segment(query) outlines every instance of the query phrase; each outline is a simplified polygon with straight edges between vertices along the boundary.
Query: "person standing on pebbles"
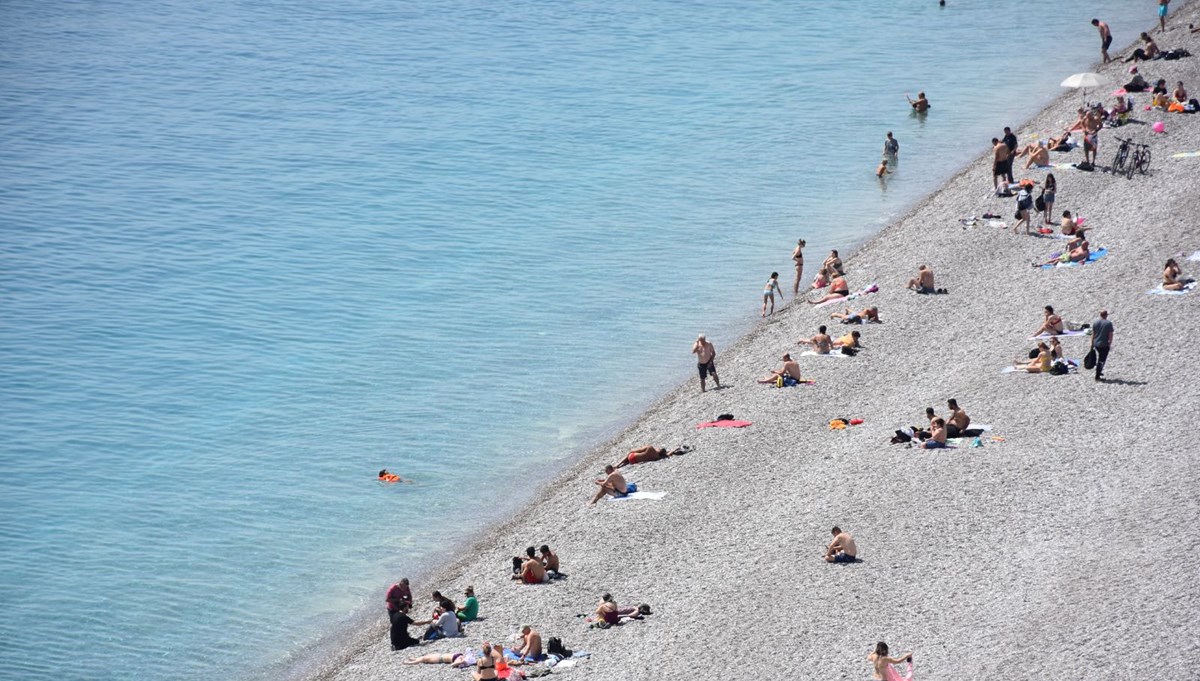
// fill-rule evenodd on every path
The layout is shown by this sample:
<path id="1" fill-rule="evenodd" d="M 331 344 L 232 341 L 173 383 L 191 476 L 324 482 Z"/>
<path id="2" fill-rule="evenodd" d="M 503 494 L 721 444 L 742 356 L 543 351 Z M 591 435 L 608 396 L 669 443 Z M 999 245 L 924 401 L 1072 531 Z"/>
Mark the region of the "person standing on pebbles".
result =
<path id="1" fill-rule="evenodd" d="M 715 348 L 711 342 L 707 341 L 705 334 L 701 333 L 693 344 L 691 352 L 697 356 L 697 366 L 700 378 L 702 393 L 706 392 L 706 377 L 711 374 L 716 388 L 720 388 L 719 379 L 715 367 Z"/>
<path id="2" fill-rule="evenodd" d="M 1112 344 L 1114 328 L 1112 322 L 1108 320 L 1108 314 L 1107 310 L 1101 310 L 1099 314 L 1100 318 L 1092 323 L 1093 350 L 1096 354 L 1094 381 L 1103 381 L 1103 372 Z"/>
<path id="3" fill-rule="evenodd" d="M 806 245 L 805 239 L 799 239 L 795 248 L 791 256 L 795 266 L 796 274 L 793 290 L 794 297 L 797 297 L 802 278 L 804 265 L 803 254 L 803 249 Z"/>

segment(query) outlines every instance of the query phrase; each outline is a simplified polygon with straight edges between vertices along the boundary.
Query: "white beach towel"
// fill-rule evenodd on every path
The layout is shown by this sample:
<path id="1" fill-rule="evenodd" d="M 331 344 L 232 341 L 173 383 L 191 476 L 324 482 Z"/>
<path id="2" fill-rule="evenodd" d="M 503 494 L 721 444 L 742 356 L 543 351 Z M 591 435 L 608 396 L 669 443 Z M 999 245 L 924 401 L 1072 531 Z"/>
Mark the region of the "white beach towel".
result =
<path id="1" fill-rule="evenodd" d="M 1184 295 L 1190 292 L 1196 288 L 1197 282 L 1192 282 L 1184 286 L 1183 290 L 1176 291 L 1174 290 L 1164 290 L 1161 284 L 1157 287 L 1148 291 L 1147 295 Z"/>
<path id="2" fill-rule="evenodd" d="M 801 356 L 835 357 L 851 357 L 848 355 L 846 355 L 835 349 L 833 352 L 825 354 L 820 353 L 810 350 L 802 352 Z"/>
<path id="3" fill-rule="evenodd" d="M 1091 332 L 1090 329 L 1084 329 L 1080 330 L 1066 330 L 1063 334 L 1050 335 L 1044 334 L 1028 338 L 1028 340 L 1045 340 L 1054 337 L 1060 338 L 1082 336 L 1090 336 Z"/>
<path id="4" fill-rule="evenodd" d="M 1192 261 L 1200 261 L 1200 251 L 1197 251 L 1190 256 L 1188 256 L 1187 260 Z"/>
<path id="5" fill-rule="evenodd" d="M 638 500 L 661 500 L 666 496 L 667 492 L 650 492 L 638 491 L 626 495 L 622 497 L 615 497 L 609 496 L 605 498 L 611 501 Z"/>

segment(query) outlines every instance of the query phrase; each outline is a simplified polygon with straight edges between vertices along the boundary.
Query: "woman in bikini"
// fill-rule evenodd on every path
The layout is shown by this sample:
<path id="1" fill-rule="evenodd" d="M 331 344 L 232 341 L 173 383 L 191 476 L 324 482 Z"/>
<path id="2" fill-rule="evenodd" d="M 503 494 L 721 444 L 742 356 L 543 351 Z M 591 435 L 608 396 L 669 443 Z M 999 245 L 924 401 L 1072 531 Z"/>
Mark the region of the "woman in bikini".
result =
<path id="1" fill-rule="evenodd" d="M 455 653 L 446 653 L 442 654 L 432 653 L 419 657 L 406 659 L 404 664 L 450 664 L 455 667 L 461 668 L 469 665 L 466 656 L 460 651 Z"/>
<path id="2" fill-rule="evenodd" d="M 483 642 L 482 654 L 476 663 L 476 669 L 473 673 L 473 679 L 476 681 L 491 681 L 499 678 L 496 669 L 496 662 L 493 656 L 493 650 L 488 642 Z"/>
<path id="3" fill-rule="evenodd" d="M 768 281 L 764 286 L 763 295 L 762 318 L 768 315 L 767 307 L 768 301 L 770 304 L 770 314 L 773 314 L 775 307 L 775 293 L 778 293 L 782 301 L 783 295 L 778 282 L 778 273 L 773 271 Z"/>
<path id="4" fill-rule="evenodd" d="M 1177 291 L 1183 290 L 1192 280 L 1180 280 L 1179 278 L 1182 273 L 1181 269 L 1173 258 L 1167 261 L 1164 267 L 1162 287 L 1164 290 Z"/>
<path id="5" fill-rule="evenodd" d="M 1025 364 L 1019 363 L 1015 364 L 1014 368 L 1030 373 L 1049 373 L 1052 361 L 1049 346 L 1044 342 L 1038 342 L 1038 356 Z"/>
<path id="6" fill-rule="evenodd" d="M 1032 334 L 1035 337 L 1045 335 L 1057 335 L 1063 333 L 1063 321 L 1055 312 L 1053 306 L 1047 305 L 1044 308 L 1044 315 L 1043 322 L 1039 328 Z"/>
<path id="7" fill-rule="evenodd" d="M 1044 217 L 1043 221 L 1045 225 L 1053 225 L 1052 212 L 1056 196 L 1057 183 L 1053 173 L 1048 173 L 1043 185 L 1042 196 L 1044 203 Z"/>
<path id="8" fill-rule="evenodd" d="M 888 656 L 889 650 L 887 644 L 883 642 L 878 642 L 874 650 L 866 659 L 873 664 L 873 680 L 878 681 L 909 681 L 912 677 L 912 654 L 908 653 L 894 658 Z M 908 662 L 907 675 L 902 676 L 890 665 L 895 665 Z"/>
<path id="9" fill-rule="evenodd" d="M 793 289 L 794 297 L 797 296 L 802 278 L 804 262 L 803 259 L 803 249 L 806 245 L 805 240 L 799 239 L 796 247 L 791 256 L 795 265 L 796 273 L 795 281 Z"/>
<path id="10" fill-rule="evenodd" d="M 849 296 L 849 287 L 843 275 L 836 274 L 830 284 L 830 292 L 818 300 L 808 300 L 812 304 L 817 304 Z"/>

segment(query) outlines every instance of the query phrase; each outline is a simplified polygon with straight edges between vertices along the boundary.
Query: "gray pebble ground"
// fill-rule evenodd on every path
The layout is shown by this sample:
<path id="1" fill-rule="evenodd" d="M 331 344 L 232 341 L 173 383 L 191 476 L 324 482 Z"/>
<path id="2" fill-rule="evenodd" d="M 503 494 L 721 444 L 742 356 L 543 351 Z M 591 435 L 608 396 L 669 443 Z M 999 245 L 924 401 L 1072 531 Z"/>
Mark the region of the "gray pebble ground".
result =
<path id="1" fill-rule="evenodd" d="M 791 304 L 717 357 L 725 389 L 700 394 L 695 380 L 671 392 L 628 429 L 563 474 L 538 502 L 464 552 L 466 558 L 413 585 L 422 614 L 432 607 L 425 595 L 437 588 L 460 599 L 463 586 L 474 584 L 487 620 L 470 625 L 467 639 L 423 645 L 419 652 L 443 652 L 506 638 L 525 622 L 593 657 L 556 677 L 870 679 L 866 655 L 877 639 L 913 653 L 922 679 L 1200 679 L 1200 431 L 1200 352 L 1200 295 L 1150 296 L 1167 257 L 1200 250 L 1200 158 L 1172 159 L 1174 152 L 1200 151 L 1200 116 L 1140 111 L 1150 95 L 1140 94 L 1135 124 L 1101 133 L 1101 166 L 1112 160 L 1117 135 L 1148 142 L 1154 152 L 1151 174 L 1130 180 L 1100 172 L 1059 169 L 1057 207 L 1086 216 L 1093 247 L 1108 247 L 1108 257 L 1083 267 L 1045 271 L 1029 266 L 1065 243 L 983 226 L 964 228 L 957 218 L 994 211 L 1010 222 L 1015 200 L 990 197 L 990 161 L 983 156 L 846 261 L 851 287 L 878 281 L 881 291 L 858 302 L 879 306 L 885 324 L 861 327 L 865 350 L 855 359 L 798 358 L 815 385 L 773 390 L 754 381 L 837 308 Z M 998 373 L 1028 350 L 1044 304 L 1053 304 L 1068 321 L 1090 322 L 1106 307 L 1117 330 L 1105 384 L 1085 373 L 1059 377 Z M 927 451 L 887 443 L 895 427 L 920 421 L 926 405 L 942 411 L 949 396 L 1005 440 L 977 448 Z M 320 677 L 340 681 L 470 678 L 445 666 L 404 667 L 388 645 L 381 621 Z M 585 505 L 598 469 L 635 445 L 694 445 L 691 455 L 625 469 L 643 490 L 668 492 L 664 500 Z M 1173 8 L 1173 30 L 1158 40 L 1163 47 L 1185 47 L 1197 57 L 1142 65 L 1147 79 L 1182 80 L 1200 95 L 1200 36 L 1180 28 L 1200 21 L 1200 3 Z M 559 552 L 569 579 L 546 586 L 521 586 L 508 581 L 508 558 L 545 541 Z M 605 590 L 623 604 L 650 603 L 655 615 L 606 631 L 587 629 L 575 615 L 590 611 Z M 863 563 L 827 566 L 820 558 L 833 523 L 855 534 Z M 1073 120 L 1078 94 L 1055 101 L 1017 134 L 1063 129 Z M 949 295 L 919 296 L 902 288 L 920 263 L 930 263 Z M 750 428 L 694 430 L 694 425 L 727 411 L 755 423 Z M 826 422 L 840 416 L 865 418 L 865 424 L 832 432 Z M 1089 339 L 1064 339 L 1068 356 L 1083 357 Z M 1126 64 L 1100 68 L 1112 83 L 1125 81 Z M 1152 135 L 1149 122 L 1165 120 L 1168 134 Z M 1200 262 L 1189 261 L 1184 275 L 1200 279 Z M 809 280 L 823 254 L 809 253 Z M 1080 149 L 1053 160 L 1082 160 Z M 781 235 L 783 258 L 794 235 Z M 1044 171 L 1017 174 L 1041 180 Z"/>

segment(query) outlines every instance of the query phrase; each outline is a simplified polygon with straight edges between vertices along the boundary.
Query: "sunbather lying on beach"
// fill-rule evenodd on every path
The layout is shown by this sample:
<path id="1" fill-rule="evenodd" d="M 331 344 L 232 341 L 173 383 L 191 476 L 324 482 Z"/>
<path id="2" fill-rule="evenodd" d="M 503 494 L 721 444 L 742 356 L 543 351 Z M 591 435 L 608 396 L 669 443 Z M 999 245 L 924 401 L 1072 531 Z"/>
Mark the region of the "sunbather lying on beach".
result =
<path id="1" fill-rule="evenodd" d="M 929 438 L 922 443 L 921 447 L 927 449 L 946 448 L 947 433 L 945 420 L 939 417 L 937 417 L 932 420 L 931 427 L 932 431 Z"/>
<path id="2" fill-rule="evenodd" d="M 855 348 L 861 347 L 860 343 L 861 333 L 856 330 L 844 335 L 833 342 L 833 347 L 838 348 L 846 347 Z"/>
<path id="3" fill-rule="evenodd" d="M 635 464 L 660 460 L 672 456 L 682 455 L 688 450 L 682 447 L 669 451 L 664 448 L 657 448 L 652 445 L 648 445 L 630 451 L 626 457 L 613 466 L 618 469 L 630 464 Z"/>
<path id="4" fill-rule="evenodd" d="M 802 381 L 798 364 L 791 358 L 790 354 L 785 353 L 781 358 L 783 363 L 780 369 L 772 370 L 768 376 L 758 380 L 758 382 L 766 384 L 775 383 L 779 377 L 790 378 L 797 381 Z"/>
<path id="5" fill-rule="evenodd" d="M 844 324 L 881 323 L 879 316 L 877 307 L 870 307 L 858 312 L 853 312 L 849 307 L 842 313 L 835 312 L 830 315 L 830 319 L 838 319 Z"/>
<path id="6" fill-rule="evenodd" d="M 1038 352 L 1037 356 L 1027 363 L 1019 363 L 1014 364 L 1014 368 L 1025 371 L 1029 373 L 1049 373 L 1051 368 L 1052 358 L 1049 346 L 1044 342 L 1039 342 L 1037 346 Z"/>
<path id="7" fill-rule="evenodd" d="M 833 342 L 831 338 L 827 333 L 827 327 L 823 325 L 818 327 L 818 333 L 810 338 L 802 338 L 797 340 L 797 344 L 807 345 L 811 346 L 813 352 L 820 354 L 829 354 L 833 346 Z"/>
<path id="8" fill-rule="evenodd" d="M 830 563 L 855 563 L 857 551 L 856 544 L 852 536 L 847 532 L 842 531 L 839 527 L 835 526 L 831 530 L 833 537 L 824 554 L 824 561 Z"/>
<path id="9" fill-rule="evenodd" d="M 1068 248 L 1061 253 L 1055 255 L 1046 261 L 1033 263 L 1033 267 L 1041 267 L 1049 265 L 1057 265 L 1062 263 L 1075 262 L 1085 262 L 1091 255 L 1089 242 L 1081 237 L 1068 243 Z"/>
<path id="10" fill-rule="evenodd" d="M 405 660 L 403 664 L 449 664 L 456 668 L 461 668 L 469 666 L 468 659 L 464 653 L 460 652 L 452 653 L 433 653 Z"/>
<path id="11" fill-rule="evenodd" d="M 1045 305 L 1044 310 L 1043 322 L 1032 335 L 1035 337 L 1043 334 L 1050 335 L 1054 335 L 1063 333 L 1063 320 L 1054 312 L 1054 308 L 1050 305 Z"/>
<path id="12" fill-rule="evenodd" d="M 843 275 L 839 274 L 834 274 L 829 291 L 826 295 L 817 300 L 809 300 L 808 302 L 812 304 L 817 304 L 841 298 L 847 297 L 850 293 L 848 285 Z"/>
<path id="13" fill-rule="evenodd" d="M 616 472 L 612 465 L 607 465 L 604 470 L 606 477 L 602 479 L 598 479 L 593 482 L 601 487 L 590 502 L 592 506 L 607 494 L 616 497 L 627 495 L 627 485 L 625 480 L 621 474 Z"/>
<path id="14" fill-rule="evenodd" d="M 617 625 L 622 617 L 637 617 L 640 611 L 639 607 L 635 606 L 622 608 L 617 605 L 610 593 L 604 593 L 593 614 L 583 620 L 588 623 L 597 622 L 603 622 L 609 625 Z"/>
<path id="15" fill-rule="evenodd" d="M 1165 290 L 1179 291 L 1184 289 L 1193 279 L 1179 279 L 1182 273 L 1181 269 L 1173 258 L 1167 261 L 1164 267 L 1162 278 L 1163 278 L 1162 287 Z"/>
<path id="16" fill-rule="evenodd" d="M 866 659 L 873 664 L 873 680 L 878 681 L 908 681 L 912 676 L 901 677 L 889 666 L 906 662 L 911 663 L 913 654 L 909 653 L 895 657 L 889 657 L 889 650 L 886 642 L 878 642 L 874 650 Z"/>

